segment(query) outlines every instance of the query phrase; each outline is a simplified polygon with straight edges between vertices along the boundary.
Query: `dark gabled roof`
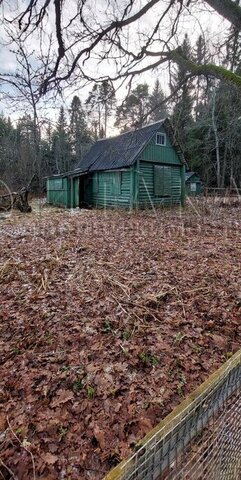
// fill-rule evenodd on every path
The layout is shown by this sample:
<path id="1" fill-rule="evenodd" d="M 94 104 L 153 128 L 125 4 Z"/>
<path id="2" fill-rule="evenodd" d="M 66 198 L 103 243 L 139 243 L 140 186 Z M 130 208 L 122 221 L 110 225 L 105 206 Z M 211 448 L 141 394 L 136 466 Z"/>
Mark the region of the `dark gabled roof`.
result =
<path id="1" fill-rule="evenodd" d="M 182 151 L 175 141 L 173 131 L 170 122 L 166 119 L 150 124 L 139 129 L 122 134 L 115 137 L 99 140 L 93 145 L 89 151 L 79 163 L 76 167 L 75 171 L 82 172 L 86 172 L 116 169 L 127 167 L 133 164 L 139 154 L 159 129 L 163 125 L 173 145 L 177 152 L 182 163 L 185 163 Z"/>
<path id="2" fill-rule="evenodd" d="M 195 173 L 193 172 L 186 172 L 185 175 L 185 179 L 186 181 L 190 179 Z"/>
<path id="3" fill-rule="evenodd" d="M 194 172 L 186 172 L 185 175 L 185 181 L 188 181 L 192 176 L 196 175 L 198 178 L 198 175 Z M 200 181 L 199 179 L 198 181 Z"/>

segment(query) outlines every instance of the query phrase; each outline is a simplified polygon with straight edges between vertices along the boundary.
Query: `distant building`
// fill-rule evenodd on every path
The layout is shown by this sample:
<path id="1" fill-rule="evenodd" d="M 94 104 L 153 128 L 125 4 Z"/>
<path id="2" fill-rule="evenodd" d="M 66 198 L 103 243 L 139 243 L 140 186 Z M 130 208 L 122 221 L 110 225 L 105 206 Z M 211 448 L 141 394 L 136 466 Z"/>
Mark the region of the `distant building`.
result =
<path id="1" fill-rule="evenodd" d="M 202 192 L 202 182 L 199 176 L 194 172 L 186 172 L 185 175 L 186 195 L 191 196 L 197 196 L 201 194 Z"/>
<path id="2" fill-rule="evenodd" d="M 88 205 L 100 207 L 115 206 L 136 208 L 141 207 L 150 207 L 154 205 L 173 205 L 184 204 L 185 196 L 185 161 L 181 149 L 175 140 L 172 128 L 169 120 L 165 119 L 136 130 L 132 131 L 110 138 L 99 140 L 95 143 L 73 171 L 50 177 L 47 181 L 47 200 L 50 204 L 73 208 Z"/>

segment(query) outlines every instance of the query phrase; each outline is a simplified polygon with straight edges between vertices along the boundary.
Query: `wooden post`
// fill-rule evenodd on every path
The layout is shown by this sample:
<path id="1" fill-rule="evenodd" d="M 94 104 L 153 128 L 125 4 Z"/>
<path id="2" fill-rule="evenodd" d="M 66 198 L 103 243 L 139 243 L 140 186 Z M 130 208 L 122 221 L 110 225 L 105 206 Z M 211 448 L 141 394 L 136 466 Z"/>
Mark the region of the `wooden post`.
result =
<path id="1" fill-rule="evenodd" d="M 184 206 L 185 204 L 185 165 L 184 163 L 181 167 L 181 205 Z"/>
<path id="2" fill-rule="evenodd" d="M 138 159 L 135 165 L 135 178 L 134 185 L 135 191 L 134 202 L 135 208 L 138 208 L 139 204 L 139 183 L 140 165 L 140 160 Z"/>
<path id="3" fill-rule="evenodd" d="M 73 208 L 74 202 L 74 190 L 73 177 L 71 177 L 70 180 L 70 191 L 71 203 L 70 207 L 71 205 L 71 208 Z"/>
<path id="4" fill-rule="evenodd" d="M 135 177 L 134 166 L 133 164 L 130 170 L 130 209 L 132 210 L 134 206 L 134 202 L 135 186 Z"/>

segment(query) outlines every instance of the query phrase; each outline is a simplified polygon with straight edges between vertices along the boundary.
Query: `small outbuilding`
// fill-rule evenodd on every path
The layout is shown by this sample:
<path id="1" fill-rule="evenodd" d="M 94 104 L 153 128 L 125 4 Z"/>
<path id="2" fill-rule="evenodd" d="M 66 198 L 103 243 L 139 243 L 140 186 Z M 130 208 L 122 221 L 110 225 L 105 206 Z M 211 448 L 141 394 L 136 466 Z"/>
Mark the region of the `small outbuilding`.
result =
<path id="1" fill-rule="evenodd" d="M 185 196 L 185 160 L 181 149 L 176 140 L 169 120 L 165 119 L 136 130 L 132 131 L 110 138 L 99 140 L 91 147 L 89 151 L 73 171 L 53 176 L 47 179 L 47 200 L 49 204 L 72 208 L 89 205 L 99 207 L 114 206 L 131 208 L 144 207 L 150 208 L 156 205 L 173 205 L 184 204 Z"/>
<path id="2" fill-rule="evenodd" d="M 197 196 L 201 194 L 202 192 L 202 182 L 199 176 L 194 172 L 186 172 L 185 175 L 186 195 L 191 196 Z"/>

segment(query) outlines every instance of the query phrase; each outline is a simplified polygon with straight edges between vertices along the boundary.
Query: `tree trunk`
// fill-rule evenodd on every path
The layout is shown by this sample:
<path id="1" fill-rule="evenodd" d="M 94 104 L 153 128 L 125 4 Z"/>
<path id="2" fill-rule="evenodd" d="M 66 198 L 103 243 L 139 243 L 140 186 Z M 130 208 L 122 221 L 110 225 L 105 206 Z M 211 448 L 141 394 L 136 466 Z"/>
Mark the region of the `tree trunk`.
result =
<path id="1" fill-rule="evenodd" d="M 220 188 L 221 186 L 221 172 L 220 155 L 220 151 L 218 133 L 216 120 L 215 116 L 216 96 L 216 88 L 214 88 L 213 98 L 212 113 L 212 127 L 214 134 L 215 140 L 216 160 L 216 169 L 217 187 Z"/>
<path id="2" fill-rule="evenodd" d="M 107 133 L 107 120 L 108 112 L 107 101 L 105 102 L 104 113 L 104 135 L 106 139 Z"/>
<path id="3" fill-rule="evenodd" d="M 227 137 L 226 135 L 225 142 L 225 146 L 224 155 L 223 164 L 221 180 L 221 187 L 224 188 L 225 184 L 225 180 L 227 165 L 227 158 L 228 146 Z"/>
<path id="4" fill-rule="evenodd" d="M 241 30 L 241 8 L 238 4 L 237 2 L 230 0 L 204 0 L 214 9 L 224 18 L 225 18 L 229 21 L 239 30 Z"/>

